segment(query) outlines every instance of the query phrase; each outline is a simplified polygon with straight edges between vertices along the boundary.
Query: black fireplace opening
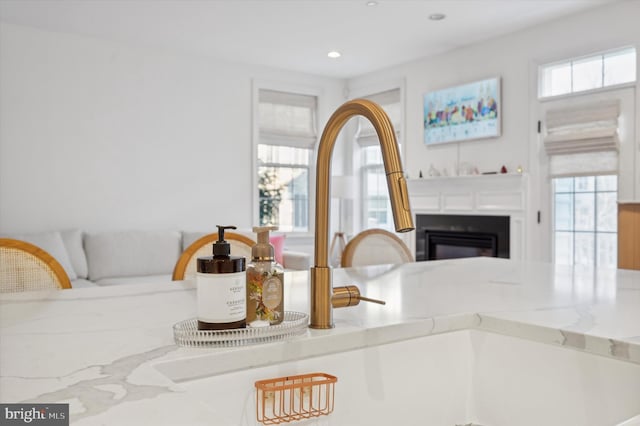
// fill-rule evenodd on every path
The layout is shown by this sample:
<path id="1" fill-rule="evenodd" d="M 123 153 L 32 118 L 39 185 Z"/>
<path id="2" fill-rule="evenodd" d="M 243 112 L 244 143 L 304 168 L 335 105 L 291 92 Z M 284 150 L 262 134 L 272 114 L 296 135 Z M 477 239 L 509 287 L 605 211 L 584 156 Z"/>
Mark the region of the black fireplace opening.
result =
<path id="1" fill-rule="evenodd" d="M 484 256 L 493 257 L 509 258 L 509 216 L 431 215 L 421 214 L 416 217 L 416 260 L 421 261 Z"/>

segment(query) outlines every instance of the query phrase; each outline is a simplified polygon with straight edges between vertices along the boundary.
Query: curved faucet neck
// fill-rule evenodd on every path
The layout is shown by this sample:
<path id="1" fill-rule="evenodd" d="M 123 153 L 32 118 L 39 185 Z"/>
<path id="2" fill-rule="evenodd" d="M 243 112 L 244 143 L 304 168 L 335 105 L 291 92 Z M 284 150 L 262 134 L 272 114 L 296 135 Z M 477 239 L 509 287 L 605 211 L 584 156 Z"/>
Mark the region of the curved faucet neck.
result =
<path id="1" fill-rule="evenodd" d="M 347 102 L 337 109 L 329 119 L 322 134 L 317 155 L 316 182 L 315 249 L 314 263 L 315 267 L 328 267 L 328 244 L 330 197 L 331 162 L 333 151 L 338 135 L 343 127 L 350 118 L 359 115 L 366 117 L 374 126 L 380 142 L 385 171 L 387 176 L 394 215 L 397 231 L 402 232 L 413 229 L 413 225 L 397 142 L 393 125 L 382 108 L 374 102 L 363 99 L 356 99 Z M 407 211 L 409 216 L 396 211 L 399 204 Z M 398 178 L 402 179 L 399 185 L 395 184 Z M 399 203 L 396 200 L 400 194 Z"/>

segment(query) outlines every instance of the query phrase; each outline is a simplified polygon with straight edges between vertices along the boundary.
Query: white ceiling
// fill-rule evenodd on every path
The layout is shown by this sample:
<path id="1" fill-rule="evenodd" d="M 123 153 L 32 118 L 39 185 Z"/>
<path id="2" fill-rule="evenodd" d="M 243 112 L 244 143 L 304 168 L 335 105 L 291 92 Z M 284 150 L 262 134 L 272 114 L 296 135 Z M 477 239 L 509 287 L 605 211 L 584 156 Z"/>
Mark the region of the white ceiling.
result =
<path id="1" fill-rule="evenodd" d="M 6 22 L 61 32 L 69 32 L 144 46 L 205 55 L 229 61 L 263 65 L 333 77 L 348 78 L 489 39 L 618 0 L 379 0 L 377 6 L 369 7 L 366 0 L 0 0 L 0 19 Z M 444 21 L 430 21 L 428 15 L 442 12 L 448 16 Z M 331 50 L 339 50 L 343 56 L 338 59 L 329 59 L 326 54 Z"/>

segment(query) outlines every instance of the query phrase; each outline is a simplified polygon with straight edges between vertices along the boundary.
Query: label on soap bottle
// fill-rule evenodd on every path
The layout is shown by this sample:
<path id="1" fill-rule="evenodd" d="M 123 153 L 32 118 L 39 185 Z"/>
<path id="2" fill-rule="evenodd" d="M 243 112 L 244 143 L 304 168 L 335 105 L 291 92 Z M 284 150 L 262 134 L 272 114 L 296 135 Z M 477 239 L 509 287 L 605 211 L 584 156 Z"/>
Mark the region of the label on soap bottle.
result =
<path id="1" fill-rule="evenodd" d="M 227 323 L 244 320 L 246 317 L 246 277 L 245 272 L 239 272 L 237 273 L 213 274 L 197 273 L 197 310 L 198 320 L 207 323 Z"/>
<path id="2" fill-rule="evenodd" d="M 262 301 L 267 308 L 273 311 L 277 309 L 281 303 L 283 294 L 282 282 L 277 275 L 273 275 L 264 281 L 262 291 Z"/>
<path id="3" fill-rule="evenodd" d="M 247 315 L 247 323 L 267 321 L 271 325 L 280 324 L 284 319 L 283 288 L 283 282 L 284 274 L 277 268 L 272 269 L 270 262 L 262 263 L 257 263 L 249 266 L 246 273 L 247 281 L 247 298 L 248 302 Z"/>

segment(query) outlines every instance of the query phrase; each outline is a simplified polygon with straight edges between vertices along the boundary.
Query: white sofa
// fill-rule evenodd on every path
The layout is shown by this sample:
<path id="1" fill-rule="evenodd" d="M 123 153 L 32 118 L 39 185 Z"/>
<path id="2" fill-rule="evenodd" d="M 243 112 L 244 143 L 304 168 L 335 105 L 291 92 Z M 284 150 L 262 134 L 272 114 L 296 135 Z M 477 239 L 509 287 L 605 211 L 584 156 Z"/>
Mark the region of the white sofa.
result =
<path id="1" fill-rule="evenodd" d="M 79 230 L 67 230 L 28 234 L 3 235 L 6 237 L 23 240 L 36 245 L 48 252 L 60 263 L 67 273 L 74 288 L 153 282 L 170 282 L 174 267 L 182 251 L 196 240 L 209 232 L 155 231 L 129 231 L 83 232 Z M 304 270 L 310 268 L 310 256 L 305 253 L 284 250 L 283 255 L 283 267 L 292 270 Z M 251 234 L 245 233 L 251 238 L 256 239 Z"/>

